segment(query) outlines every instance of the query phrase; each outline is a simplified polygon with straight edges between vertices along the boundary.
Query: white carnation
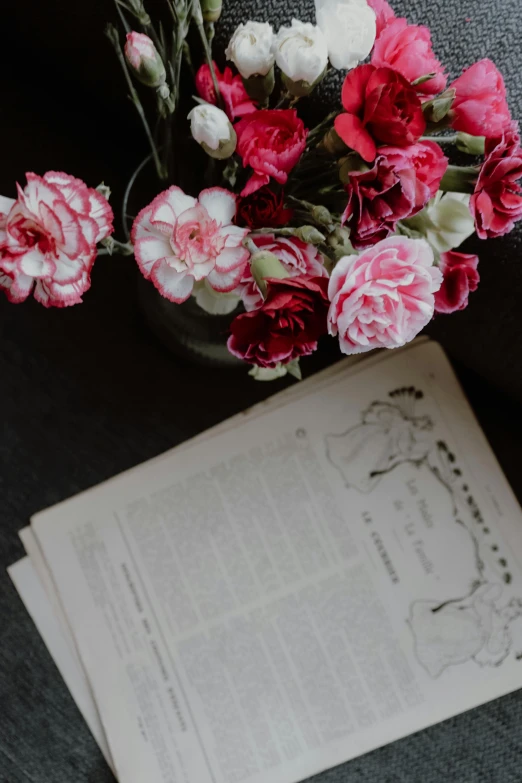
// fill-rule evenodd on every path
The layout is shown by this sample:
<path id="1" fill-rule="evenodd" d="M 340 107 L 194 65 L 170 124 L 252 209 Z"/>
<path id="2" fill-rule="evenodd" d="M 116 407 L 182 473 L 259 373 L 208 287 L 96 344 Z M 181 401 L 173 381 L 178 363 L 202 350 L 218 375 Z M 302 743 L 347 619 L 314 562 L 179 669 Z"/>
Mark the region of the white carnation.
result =
<path id="1" fill-rule="evenodd" d="M 205 144 L 209 149 L 214 151 L 218 149 L 220 145 L 226 144 L 232 140 L 233 129 L 227 116 L 222 110 L 215 106 L 210 104 L 203 104 L 195 107 L 189 113 L 188 118 L 191 123 L 191 132 L 193 137 L 200 145 Z"/>
<path id="2" fill-rule="evenodd" d="M 376 35 L 376 15 L 365 0 L 315 0 L 317 25 L 321 30 L 326 40 L 330 62 L 335 69 L 351 69 L 368 56 L 374 44 Z"/>
<path id="3" fill-rule="evenodd" d="M 319 79 L 325 70 L 328 62 L 328 50 L 326 41 L 320 29 L 312 24 L 303 22 L 293 19 L 290 27 L 286 26 L 281 27 L 276 37 L 274 48 L 276 64 L 286 76 L 294 82 L 303 81 L 311 85 Z"/>
<path id="4" fill-rule="evenodd" d="M 459 247 L 475 230 L 474 220 L 469 208 L 470 194 L 450 193 L 443 194 L 440 190 L 433 200 L 429 203 L 425 209 L 427 220 L 425 220 L 424 230 L 429 243 L 440 253 Z"/>
<path id="5" fill-rule="evenodd" d="M 273 52 L 274 36 L 272 27 L 269 23 L 249 21 L 245 24 L 240 24 L 235 31 L 225 52 L 227 59 L 233 62 L 244 79 L 248 79 L 252 76 L 266 76 L 274 64 L 274 56 Z"/>

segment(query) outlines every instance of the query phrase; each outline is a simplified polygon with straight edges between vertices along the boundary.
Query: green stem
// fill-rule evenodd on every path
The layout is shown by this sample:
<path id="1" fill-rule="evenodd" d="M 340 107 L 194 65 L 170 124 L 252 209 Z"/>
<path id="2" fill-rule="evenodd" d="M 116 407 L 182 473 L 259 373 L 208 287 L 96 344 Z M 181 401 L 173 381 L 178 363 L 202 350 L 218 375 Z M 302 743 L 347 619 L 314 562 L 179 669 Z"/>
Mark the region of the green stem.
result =
<path id="1" fill-rule="evenodd" d="M 211 48 L 205 30 L 201 8 L 200 0 L 194 0 L 192 11 L 192 18 L 198 30 L 202 45 L 206 62 L 209 67 L 216 99 L 216 105 L 224 111 L 224 104 L 219 87 L 214 67 Z"/>
<path id="2" fill-rule="evenodd" d="M 144 110 L 138 95 L 134 87 L 119 40 L 117 29 L 112 25 L 108 25 L 106 29 L 106 34 L 113 45 L 118 59 L 123 70 L 129 91 L 129 96 L 135 107 L 140 117 L 148 140 L 151 148 L 153 158 L 159 178 L 163 180 L 167 176 L 159 157 L 157 148 L 148 123 L 146 117 Z"/>
<path id="3" fill-rule="evenodd" d="M 441 136 L 422 136 L 419 141 L 435 141 L 441 145 L 455 145 L 457 141 L 457 137 L 456 133 L 451 135 Z"/>

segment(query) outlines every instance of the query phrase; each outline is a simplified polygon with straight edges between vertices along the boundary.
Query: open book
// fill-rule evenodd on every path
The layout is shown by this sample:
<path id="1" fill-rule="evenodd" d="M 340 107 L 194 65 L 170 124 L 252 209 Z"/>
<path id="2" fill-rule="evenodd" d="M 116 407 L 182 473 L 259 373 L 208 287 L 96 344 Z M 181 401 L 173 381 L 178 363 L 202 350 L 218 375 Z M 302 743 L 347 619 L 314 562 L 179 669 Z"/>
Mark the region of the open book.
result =
<path id="1" fill-rule="evenodd" d="M 22 538 L 30 559 L 12 567 L 11 575 L 96 738 L 121 783 L 293 783 L 522 686 L 522 514 L 439 346 L 423 340 L 409 347 L 356 362 L 343 362 L 181 447 L 35 516 Z"/>

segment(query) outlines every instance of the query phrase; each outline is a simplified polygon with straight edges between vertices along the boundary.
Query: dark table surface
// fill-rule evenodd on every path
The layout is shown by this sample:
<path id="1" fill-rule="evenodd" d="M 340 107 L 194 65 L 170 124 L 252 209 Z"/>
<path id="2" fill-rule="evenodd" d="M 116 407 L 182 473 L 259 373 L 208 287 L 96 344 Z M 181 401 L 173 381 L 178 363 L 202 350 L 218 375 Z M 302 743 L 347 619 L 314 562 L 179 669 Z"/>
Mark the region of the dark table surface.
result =
<path id="1" fill-rule="evenodd" d="M 47 311 L 32 301 L 15 307 L 0 299 L 0 402 L 3 415 L 0 450 L 0 783 L 108 783 L 113 779 L 4 570 L 24 553 L 16 534 L 33 513 L 166 450 L 284 386 L 256 384 L 242 372 L 209 370 L 174 359 L 147 331 L 136 302 L 134 260 L 104 257 L 96 263 L 92 287 L 83 305 L 63 311 Z M 43 3 L 13 3 L 2 9 L 3 43 L 0 52 L 4 73 L 2 102 L 0 192 L 10 196 L 26 170 L 64 169 L 95 185 L 102 179 L 112 184 L 117 204 L 127 176 L 146 151 L 135 118 L 125 99 L 110 52 L 100 32 L 112 9 L 108 0 L 80 4 L 54 0 Z M 432 329 L 450 355 L 484 429 L 519 499 L 522 495 L 522 416 L 517 397 L 521 388 L 519 299 L 522 292 L 519 235 L 482 250 L 483 283 L 466 314 L 436 323 Z M 522 694 L 513 694 L 321 775 L 321 783 L 440 783 L 519 783 L 522 779 Z M 520 116 L 522 90 L 519 84 L 520 0 L 409 3 L 409 18 L 432 25 L 440 56 L 449 62 L 452 73 L 487 53 L 505 70 L 515 115 Z M 261 4 L 229 2 L 224 27 L 230 30 L 240 5 L 244 15 L 286 21 L 293 15 L 310 16 L 311 2 L 280 3 Z M 333 353 L 329 346 L 319 363 L 331 360 Z"/>

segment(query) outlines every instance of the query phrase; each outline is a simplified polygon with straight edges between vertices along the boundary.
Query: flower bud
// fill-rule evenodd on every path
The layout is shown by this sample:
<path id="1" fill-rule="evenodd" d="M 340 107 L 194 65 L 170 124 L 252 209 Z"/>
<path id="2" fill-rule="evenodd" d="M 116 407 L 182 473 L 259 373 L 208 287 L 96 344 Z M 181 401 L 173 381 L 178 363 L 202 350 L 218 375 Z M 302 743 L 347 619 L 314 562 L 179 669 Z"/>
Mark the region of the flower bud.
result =
<path id="1" fill-rule="evenodd" d="M 345 185 L 349 183 L 349 175 L 353 172 L 361 172 L 368 171 L 369 168 L 359 155 L 353 152 L 338 160 L 339 170 L 339 179 Z"/>
<path id="2" fill-rule="evenodd" d="M 356 254 L 356 253 L 350 240 L 350 230 L 343 226 L 336 226 L 332 232 L 328 236 L 326 242 L 328 248 L 332 251 L 333 257 L 337 260 L 347 255 Z"/>
<path id="3" fill-rule="evenodd" d="M 193 137 L 211 157 L 219 159 L 229 158 L 235 151 L 237 139 L 235 131 L 225 113 L 216 106 L 209 104 L 202 104 L 193 108 L 188 115 L 191 125 L 191 132 Z"/>
<path id="4" fill-rule="evenodd" d="M 202 12 L 203 20 L 208 23 L 214 23 L 218 21 L 221 15 L 222 9 L 222 0 L 201 0 L 201 8 Z"/>
<path id="5" fill-rule="evenodd" d="M 459 150 L 460 151 L 470 155 L 479 156 L 484 155 L 485 151 L 485 136 L 474 136 L 461 131 L 457 133 L 456 145 Z"/>
<path id="6" fill-rule="evenodd" d="M 294 232 L 294 236 L 295 236 L 308 244 L 317 245 L 322 244 L 325 240 L 325 236 L 316 228 L 312 226 L 307 225 L 297 228 Z"/>
<path id="7" fill-rule="evenodd" d="M 443 121 L 447 116 L 451 109 L 456 94 L 455 90 L 451 88 L 442 93 L 438 96 L 422 104 L 422 108 L 424 116 L 427 122 L 437 124 Z"/>
<path id="8" fill-rule="evenodd" d="M 344 141 L 338 135 L 334 127 L 332 127 L 326 132 L 318 146 L 326 151 L 333 156 L 337 156 L 347 152 L 348 148 Z"/>
<path id="9" fill-rule="evenodd" d="M 274 68 L 272 67 L 266 75 L 252 76 L 243 80 L 243 84 L 250 99 L 262 105 L 266 103 L 274 88 L 275 83 Z"/>
<path id="10" fill-rule="evenodd" d="M 272 68 L 274 63 L 273 45 L 274 41 L 274 35 L 272 27 L 269 23 L 249 21 L 245 24 L 240 24 L 235 31 L 225 52 L 227 59 L 232 61 L 244 79 L 248 79 L 253 76 L 266 76 Z"/>
<path id="11" fill-rule="evenodd" d="M 253 254 L 250 262 L 252 275 L 264 297 L 267 289 L 265 280 L 268 278 L 275 278 L 282 279 L 290 276 L 276 255 L 268 251 L 261 250 Z"/>
<path id="12" fill-rule="evenodd" d="M 444 194 L 440 191 L 436 195 L 421 212 L 405 221 L 407 227 L 419 232 L 425 237 L 433 248 L 440 253 L 446 252 L 461 245 L 463 241 L 473 234 L 475 229 L 474 220 L 469 208 L 470 196 L 466 194 L 448 192 Z"/>
<path id="13" fill-rule="evenodd" d="M 352 69 L 369 54 L 374 44 L 376 36 L 376 15 L 365 0 L 315 0 L 317 25 L 321 30 L 326 41 L 330 63 L 336 69 Z"/>
<path id="14" fill-rule="evenodd" d="M 125 46 L 125 56 L 137 79 L 148 87 L 160 87 L 165 84 L 166 73 L 164 65 L 159 54 L 150 38 L 143 34 L 135 32 L 127 33 L 127 40 Z"/>
<path id="15" fill-rule="evenodd" d="M 320 29 L 312 24 L 303 22 L 293 19 L 290 27 L 286 26 L 281 27 L 276 37 L 274 45 L 275 59 L 277 65 L 281 70 L 284 83 L 290 93 L 297 97 L 309 94 L 313 88 L 324 76 L 328 62 L 328 51 L 325 39 Z"/>

